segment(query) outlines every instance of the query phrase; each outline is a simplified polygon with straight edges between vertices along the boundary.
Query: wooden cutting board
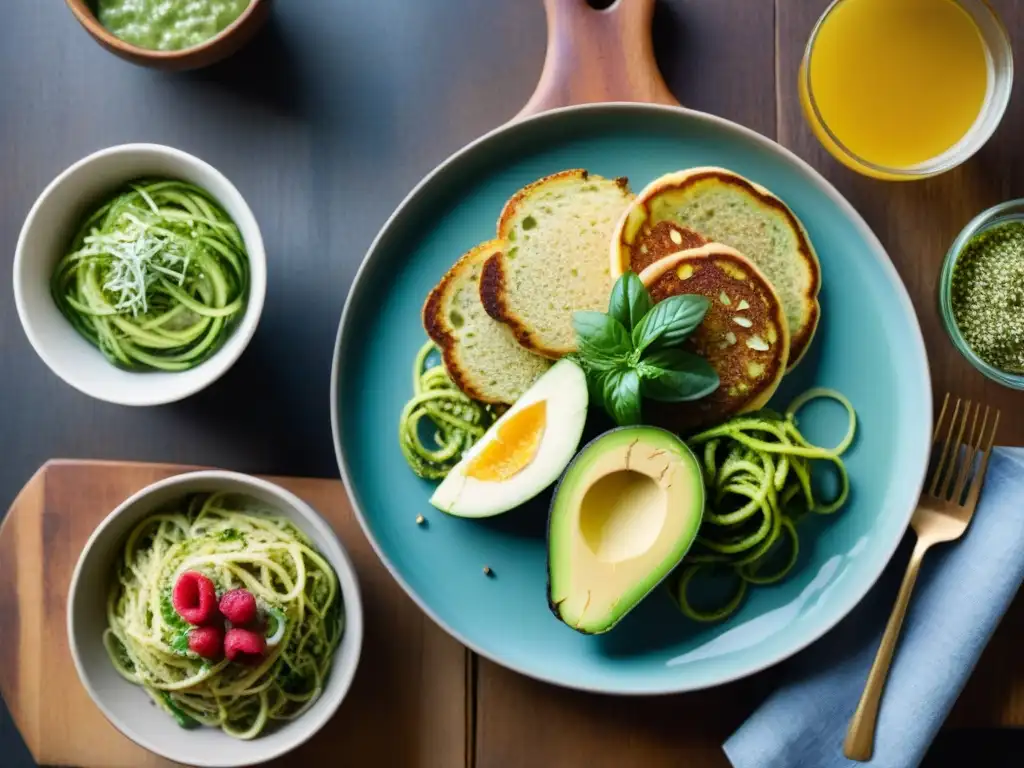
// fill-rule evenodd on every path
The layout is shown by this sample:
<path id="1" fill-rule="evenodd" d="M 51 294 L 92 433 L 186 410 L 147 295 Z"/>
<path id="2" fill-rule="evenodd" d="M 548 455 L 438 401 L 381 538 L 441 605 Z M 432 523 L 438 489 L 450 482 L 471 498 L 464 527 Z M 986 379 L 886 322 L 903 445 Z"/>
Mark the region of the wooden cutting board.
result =
<path id="1" fill-rule="evenodd" d="M 195 468 L 152 464 L 82 461 L 51 461 L 41 468 L 17 497 L 0 530 L 0 690 L 33 756 L 40 764 L 116 768 L 154 768 L 173 765 L 135 745 L 109 724 L 79 682 L 68 648 L 65 620 L 69 582 L 80 552 L 95 526 L 124 499 L 154 481 Z M 273 766 L 421 766 L 425 768 L 462 768 L 469 763 L 470 708 L 467 695 L 471 690 L 469 653 L 420 612 L 387 572 L 362 534 L 340 481 L 269 477 L 309 503 L 331 524 L 352 558 L 362 589 L 367 631 L 355 683 L 336 715 L 311 741 Z"/>

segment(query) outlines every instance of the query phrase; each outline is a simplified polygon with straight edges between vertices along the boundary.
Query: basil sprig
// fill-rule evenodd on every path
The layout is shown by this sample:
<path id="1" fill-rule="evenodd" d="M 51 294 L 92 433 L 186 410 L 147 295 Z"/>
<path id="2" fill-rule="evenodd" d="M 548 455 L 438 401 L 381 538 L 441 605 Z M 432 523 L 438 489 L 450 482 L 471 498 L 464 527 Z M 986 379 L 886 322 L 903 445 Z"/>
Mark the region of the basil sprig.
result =
<path id="1" fill-rule="evenodd" d="M 709 306 L 707 298 L 696 295 L 677 295 L 655 304 L 636 274 L 628 271 L 616 281 L 610 296 L 608 312 L 587 311 L 574 313 L 573 322 L 577 337 L 577 357 L 586 374 L 592 403 L 599 403 L 619 426 L 640 424 L 643 398 L 665 402 L 685 402 L 699 399 L 715 391 L 719 385 L 719 378 L 715 370 L 704 358 L 680 348 L 703 320 Z"/>

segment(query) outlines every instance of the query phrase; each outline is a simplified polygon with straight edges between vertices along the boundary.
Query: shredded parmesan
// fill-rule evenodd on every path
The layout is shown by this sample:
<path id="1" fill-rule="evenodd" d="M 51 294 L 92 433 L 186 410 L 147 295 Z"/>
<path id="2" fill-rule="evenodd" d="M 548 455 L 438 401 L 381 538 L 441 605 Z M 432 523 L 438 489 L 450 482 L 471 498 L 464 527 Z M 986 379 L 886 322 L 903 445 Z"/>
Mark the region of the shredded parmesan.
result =
<path id="1" fill-rule="evenodd" d="M 84 239 L 85 246 L 79 253 L 83 256 L 109 257 L 111 261 L 106 282 L 102 286 L 103 290 L 110 293 L 115 311 L 136 316 L 148 312 L 147 289 L 161 274 L 171 279 L 180 287 L 185 279 L 190 260 L 188 254 L 178 241 L 146 223 L 130 212 L 121 213 L 119 224 L 112 232 L 102 233 L 96 230 Z"/>

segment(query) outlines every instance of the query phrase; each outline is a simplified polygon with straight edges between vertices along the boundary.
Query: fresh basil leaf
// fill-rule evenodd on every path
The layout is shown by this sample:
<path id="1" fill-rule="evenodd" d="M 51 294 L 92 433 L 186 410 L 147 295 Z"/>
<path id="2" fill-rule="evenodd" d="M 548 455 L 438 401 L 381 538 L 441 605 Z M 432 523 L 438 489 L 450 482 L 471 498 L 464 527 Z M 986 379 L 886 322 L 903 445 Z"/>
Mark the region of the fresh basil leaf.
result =
<path id="1" fill-rule="evenodd" d="M 650 369 L 654 377 L 660 376 L 662 372 L 670 370 L 681 370 L 686 368 L 695 360 L 706 362 L 704 358 L 691 352 L 682 349 L 675 348 L 671 349 L 661 349 L 650 352 L 643 357 L 642 364 L 646 369 Z"/>
<path id="2" fill-rule="evenodd" d="M 640 423 L 641 415 L 640 377 L 635 369 L 618 369 L 608 373 L 604 379 L 603 396 L 605 409 L 615 422 L 620 426 L 627 426 Z"/>
<path id="3" fill-rule="evenodd" d="M 656 304 L 632 332 L 632 342 L 636 349 L 645 350 L 651 347 L 660 349 L 677 346 L 687 339 L 703 320 L 709 306 L 708 298 L 697 295 L 685 294 L 670 297 Z"/>
<path id="4" fill-rule="evenodd" d="M 581 360 L 591 369 L 607 371 L 623 365 L 633 350 L 629 334 L 619 321 L 601 312 L 574 312 L 573 324 L 577 334 L 577 349 Z"/>
<path id="5" fill-rule="evenodd" d="M 585 368 L 585 376 L 587 384 L 589 397 L 589 408 L 604 408 L 604 395 L 603 390 L 608 371 L 588 369 Z"/>
<path id="6" fill-rule="evenodd" d="M 706 360 L 698 355 L 679 349 L 665 349 L 656 352 L 644 358 L 640 366 L 640 373 L 643 378 L 642 390 L 644 397 L 663 402 L 685 402 L 700 399 L 714 392 L 720 384 L 717 372 Z"/>
<path id="7" fill-rule="evenodd" d="M 629 270 L 617 279 L 610 296 L 608 314 L 619 321 L 627 331 L 631 331 L 640 323 L 642 319 L 653 307 L 653 303 L 639 276 Z"/>
<path id="8" fill-rule="evenodd" d="M 587 348 L 584 354 L 587 369 L 597 372 L 604 372 L 628 366 L 628 354 L 611 355 L 599 350 Z"/>
<path id="9" fill-rule="evenodd" d="M 603 313 L 594 311 L 578 311 L 573 314 L 573 327 L 576 332 L 579 346 L 600 351 L 608 355 L 621 354 L 628 354 L 632 349 L 632 343 L 629 335 L 622 323 L 613 317 Z"/>

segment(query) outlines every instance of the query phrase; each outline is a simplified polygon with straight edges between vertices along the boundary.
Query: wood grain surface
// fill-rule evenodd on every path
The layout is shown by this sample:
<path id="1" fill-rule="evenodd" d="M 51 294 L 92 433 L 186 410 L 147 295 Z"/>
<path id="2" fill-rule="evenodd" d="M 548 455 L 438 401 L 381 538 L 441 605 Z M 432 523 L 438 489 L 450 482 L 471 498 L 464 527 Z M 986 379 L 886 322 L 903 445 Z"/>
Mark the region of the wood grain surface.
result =
<path id="1" fill-rule="evenodd" d="M 518 115 L 525 116 L 562 106 L 595 102 L 630 101 L 677 105 L 677 101 L 667 86 L 657 67 L 653 46 L 652 25 L 655 0 L 633 0 L 615 3 L 603 10 L 594 10 L 583 0 L 544 0 L 547 20 L 547 47 L 544 64 L 536 90 Z"/>
<path id="2" fill-rule="evenodd" d="M 96 525 L 125 498 L 151 482 L 188 470 L 181 466 L 103 462 L 53 461 L 41 468 L 18 497 L 0 530 L 0 690 L 34 757 L 42 764 L 116 768 L 146 768 L 172 765 L 133 744 L 107 722 L 79 682 L 68 648 L 65 626 L 68 584 L 82 547 Z M 311 504 L 329 521 L 351 556 L 363 594 L 366 631 L 360 665 L 352 688 L 335 717 L 308 743 L 272 765 L 419 766 L 426 768 L 461 768 L 467 765 L 468 683 L 467 651 L 426 618 L 399 588 L 372 551 L 353 516 L 340 481 L 270 477 Z M 148 705 L 144 694 L 139 690 L 140 707 Z"/>
<path id="3" fill-rule="evenodd" d="M 991 204 L 1024 194 L 1024 84 L 1019 77 L 1003 124 L 984 149 L 960 169 L 928 181 L 899 184 L 862 178 L 830 158 L 806 128 L 796 96 L 796 71 L 808 33 L 829 0 L 657 0 L 651 22 L 658 73 L 637 77 L 650 52 L 626 56 L 611 46 L 637 31 L 585 13 L 582 0 L 450 0 L 434 3 L 293 0 L 276 4 L 269 26 L 247 49 L 220 65 L 193 75 L 169 77 L 128 66 L 98 48 L 60 3 L 12 3 L 0 28 L 0 236 L 10 252 L 30 202 L 54 175 L 87 152 L 127 140 L 161 141 L 197 153 L 227 173 L 253 206 L 268 245 L 270 291 L 261 326 L 247 354 L 217 386 L 178 406 L 128 411 L 88 400 L 56 380 L 35 357 L 20 331 L 11 300 L 0 301 L 0 493 L 11 499 L 35 467 L 53 455 L 128 457 L 224 466 L 243 471 L 335 476 L 326 408 L 329 354 L 346 289 L 377 228 L 419 178 L 459 146 L 516 115 L 525 102 L 536 110 L 573 99 L 634 98 L 621 90 L 637 82 L 647 97 L 721 115 L 776 139 L 821 171 L 857 207 L 889 251 L 914 301 L 926 339 L 936 391 L 983 399 L 1003 408 L 1002 443 L 1024 444 L 1021 395 L 987 382 L 962 360 L 947 340 L 936 309 L 936 280 L 947 245 L 972 216 Z M 302 479 L 290 487 L 332 518 L 363 577 L 368 611 L 366 653 L 355 687 L 335 726 L 347 752 L 367 759 L 347 761 L 315 740 L 289 764 L 509 768 L 727 766 L 719 744 L 771 687 L 780 669 L 723 688 L 677 697 L 617 699 L 566 691 L 524 678 L 468 655 L 419 614 L 378 563 L 350 517 L 338 483 Z M 0 688 L 40 761 L 83 765 L 154 765 L 130 745 L 120 745 L 117 762 L 89 762 L 109 727 L 74 687 L 65 697 L 42 697 L 63 664 L 62 578 L 46 576 L 52 562 L 66 560 L 93 525 L 75 491 L 48 491 L 45 477 L 63 464 L 48 468 L 19 499 L 19 507 L 40 510 L 35 524 L 8 521 L 0 536 Z M 1024 657 L 1018 650 L 1024 627 L 1024 600 L 1017 598 L 949 719 L 952 726 L 1024 725 Z M 108 510 L 145 480 L 124 484 L 100 467 L 74 476 Z M 1024 45 L 1024 0 L 992 0 L 1017 47 Z M 0 766 L 28 766 L 14 732 L 0 715 Z M 585 35 L 545 33 L 545 11 L 584 21 Z M 648 0 L 620 0 L 633 15 L 646 19 Z M 948 765 L 939 749 L 925 765 Z M 77 516 L 63 524 L 55 513 L 66 508 Z M 1020 758 L 1021 739 L 1003 750 Z M 43 652 L 56 659 L 52 669 L 39 661 Z"/>

